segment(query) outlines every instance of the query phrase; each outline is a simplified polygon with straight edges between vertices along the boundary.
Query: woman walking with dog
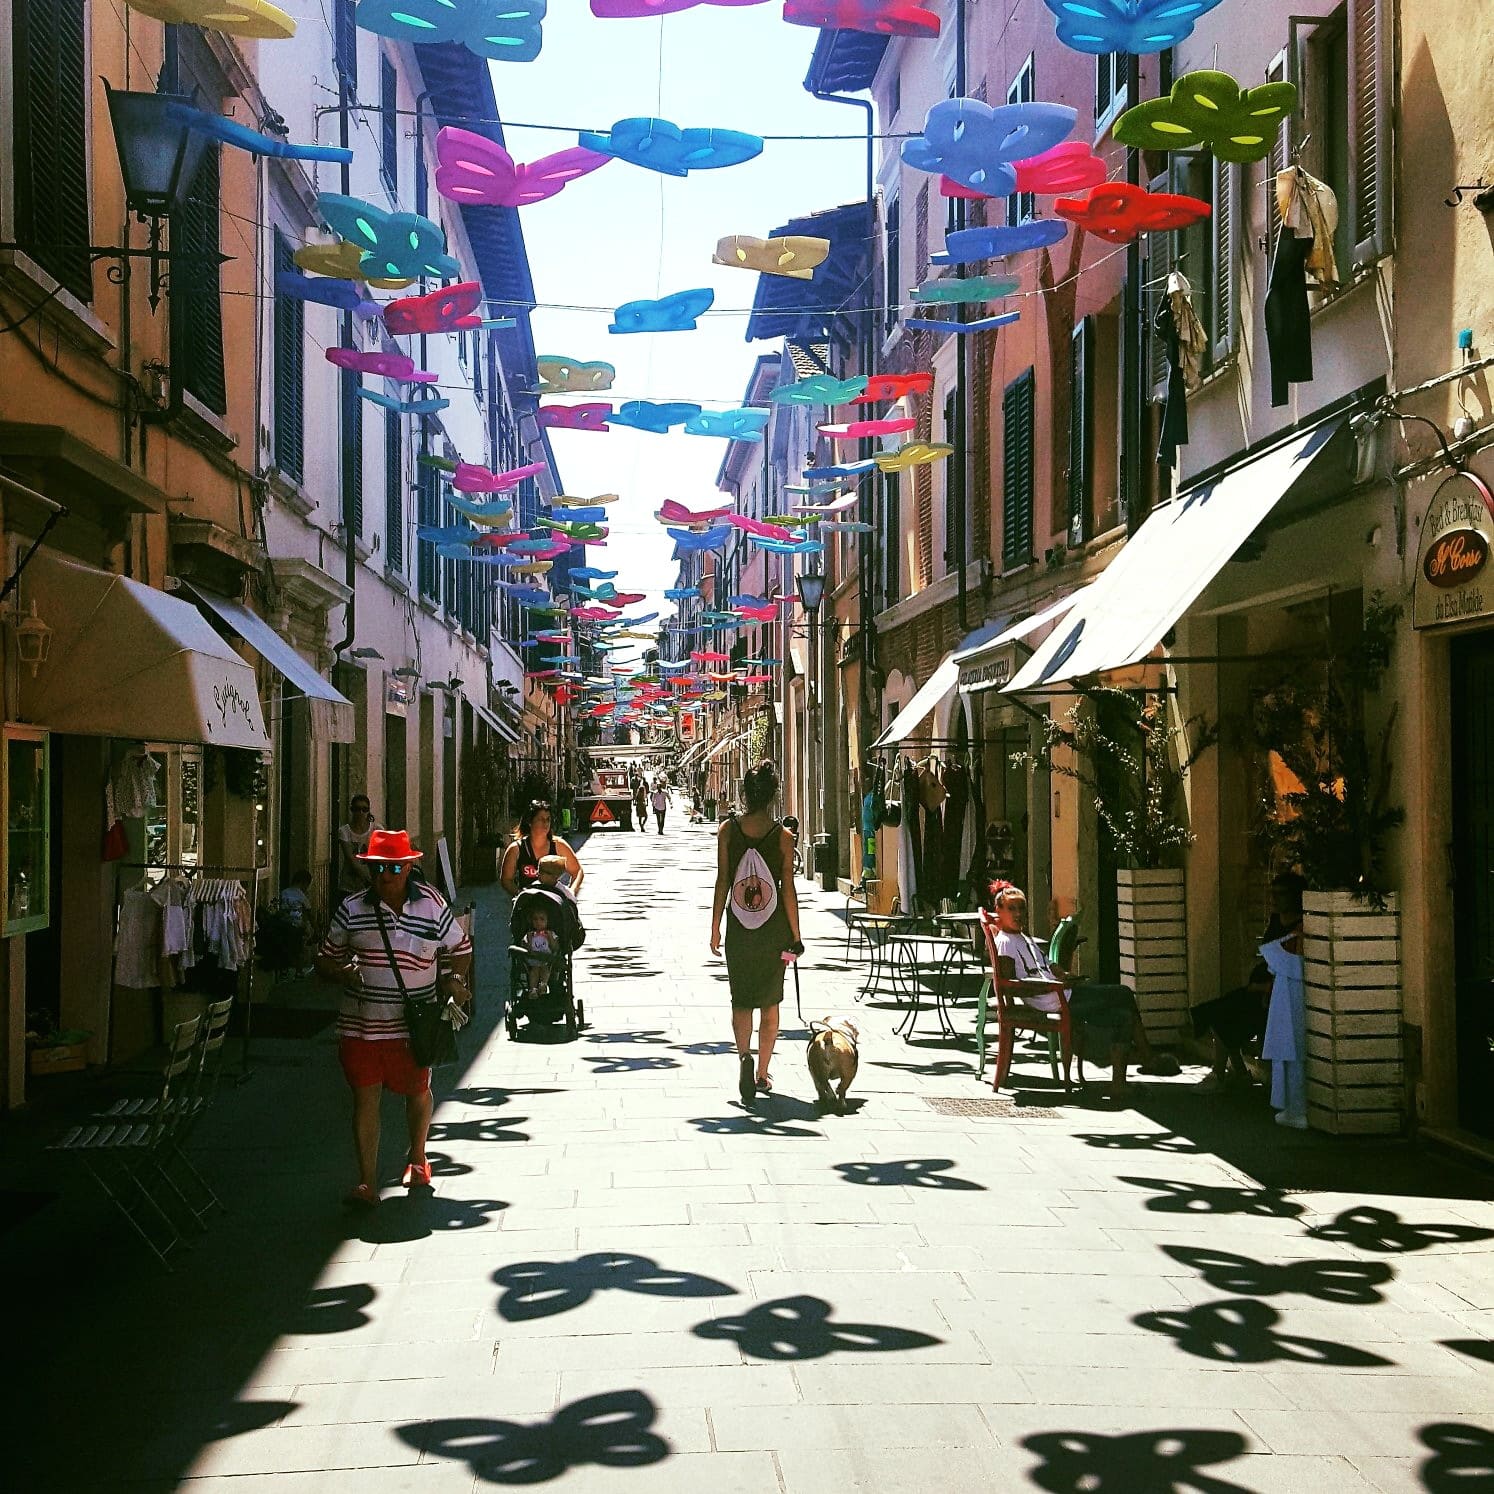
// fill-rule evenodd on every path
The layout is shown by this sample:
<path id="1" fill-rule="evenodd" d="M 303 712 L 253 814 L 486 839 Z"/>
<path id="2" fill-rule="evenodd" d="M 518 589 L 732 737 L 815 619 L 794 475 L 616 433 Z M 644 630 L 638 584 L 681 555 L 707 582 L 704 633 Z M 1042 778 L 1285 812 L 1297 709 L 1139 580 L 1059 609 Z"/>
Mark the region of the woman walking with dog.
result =
<path id="1" fill-rule="evenodd" d="M 771 812 L 779 790 L 777 769 L 765 759 L 745 775 L 742 786 L 743 811 L 724 822 L 718 834 L 718 862 L 710 937 L 711 952 L 722 953 L 722 919 L 726 914 L 725 949 L 732 1008 L 732 1026 L 739 1063 L 739 1095 L 744 1108 L 751 1108 L 757 1094 L 771 1093 L 770 1062 L 777 1037 L 787 958 L 803 954 L 793 873 L 794 837 Z M 759 1012 L 758 1050 L 755 1067 L 752 1051 L 753 1011 Z"/>

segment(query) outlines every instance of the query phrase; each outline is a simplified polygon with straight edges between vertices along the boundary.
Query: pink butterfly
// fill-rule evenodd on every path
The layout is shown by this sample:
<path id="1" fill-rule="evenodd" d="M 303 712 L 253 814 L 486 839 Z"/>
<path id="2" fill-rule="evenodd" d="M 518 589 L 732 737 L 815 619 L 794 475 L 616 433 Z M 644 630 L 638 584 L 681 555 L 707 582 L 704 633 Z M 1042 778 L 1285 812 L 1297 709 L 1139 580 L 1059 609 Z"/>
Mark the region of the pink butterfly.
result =
<path id="1" fill-rule="evenodd" d="M 542 405 L 536 413 L 536 422 L 541 427 L 582 431 L 605 434 L 611 430 L 604 417 L 613 413 L 612 404 L 605 402 L 591 402 L 572 405 Z"/>
<path id="2" fill-rule="evenodd" d="M 1037 156 L 1015 163 L 1016 188 L 1019 192 L 1046 195 L 1083 191 L 1098 186 L 1107 179 L 1106 165 L 1085 141 L 1063 141 Z"/>
<path id="3" fill-rule="evenodd" d="M 332 347 L 325 350 L 325 360 L 339 367 L 402 382 L 434 382 L 438 378 L 436 372 L 416 369 L 409 355 L 389 352 L 367 352 L 345 347 Z"/>
<path id="4" fill-rule="evenodd" d="M 492 493 L 508 491 L 516 487 L 526 478 L 537 475 L 545 470 L 545 463 L 534 463 L 515 469 L 498 473 L 477 465 L 458 461 L 452 482 L 457 491 L 467 493 Z"/>
<path id="5" fill-rule="evenodd" d="M 902 434 L 914 430 L 917 424 L 916 419 L 904 417 L 884 418 L 837 424 L 825 424 L 818 427 L 821 433 L 842 439 Z"/>
<path id="6" fill-rule="evenodd" d="M 676 500 L 669 499 L 664 501 L 655 515 L 660 521 L 669 524 L 687 524 L 713 522 L 727 516 L 731 511 L 729 506 L 700 512 L 692 511 Z"/>
<path id="7" fill-rule="evenodd" d="M 789 528 L 753 519 L 746 516 L 735 514 L 727 514 L 726 523 L 747 533 L 763 538 L 788 541 L 795 537 Z"/>
<path id="8" fill-rule="evenodd" d="M 435 177 L 438 193 L 452 201 L 517 208 L 552 198 L 572 181 L 608 163 L 613 157 L 576 146 L 527 163 L 516 163 L 505 147 L 483 136 L 453 126 L 439 130 L 436 142 L 438 165 Z"/>

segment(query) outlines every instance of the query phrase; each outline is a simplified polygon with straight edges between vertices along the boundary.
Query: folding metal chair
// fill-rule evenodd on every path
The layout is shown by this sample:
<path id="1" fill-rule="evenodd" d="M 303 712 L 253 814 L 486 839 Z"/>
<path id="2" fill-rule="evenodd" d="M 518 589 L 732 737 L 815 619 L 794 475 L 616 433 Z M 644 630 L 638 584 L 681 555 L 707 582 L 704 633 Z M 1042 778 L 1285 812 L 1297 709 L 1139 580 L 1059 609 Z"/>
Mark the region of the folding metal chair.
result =
<path id="1" fill-rule="evenodd" d="M 174 1027 L 162 1073 L 162 1084 L 147 1116 L 96 1120 L 71 1128 L 47 1149 L 76 1156 L 112 1203 L 118 1208 L 158 1260 L 169 1269 L 169 1255 L 182 1241 L 173 1217 L 145 1181 L 148 1172 L 162 1177 L 158 1153 L 173 1119 L 183 1083 L 190 1081 L 203 1019 L 195 1017 Z"/>

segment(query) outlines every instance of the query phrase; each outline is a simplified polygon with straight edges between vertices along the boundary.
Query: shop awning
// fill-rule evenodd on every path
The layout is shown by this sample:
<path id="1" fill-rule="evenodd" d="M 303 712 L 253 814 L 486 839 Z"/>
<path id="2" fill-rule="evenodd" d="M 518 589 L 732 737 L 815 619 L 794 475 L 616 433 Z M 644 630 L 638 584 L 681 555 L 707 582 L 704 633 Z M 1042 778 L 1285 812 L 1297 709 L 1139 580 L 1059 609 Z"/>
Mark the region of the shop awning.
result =
<path id="1" fill-rule="evenodd" d="M 712 747 L 707 754 L 706 761 L 712 761 L 739 744 L 744 740 L 746 733 L 740 733 L 719 742 Z"/>
<path id="2" fill-rule="evenodd" d="M 504 741 L 513 744 L 519 742 L 519 733 L 517 728 L 506 723 L 490 708 L 469 697 L 468 702 L 476 716 Z"/>
<path id="3" fill-rule="evenodd" d="M 313 738 L 320 741 L 350 743 L 355 740 L 354 708 L 351 702 L 338 691 L 267 622 L 241 603 L 190 583 L 185 589 L 212 612 L 237 636 L 252 647 L 269 665 L 306 698 L 310 706 Z"/>
<path id="4" fill-rule="evenodd" d="M 872 751 L 901 746 L 915 731 L 958 686 L 959 667 L 952 656 L 943 661 L 872 745 Z"/>
<path id="5" fill-rule="evenodd" d="M 1063 624 L 1055 628 L 1004 689 L 1018 694 L 1143 661 L 1270 513 L 1307 476 L 1344 423 L 1342 417 L 1295 436 L 1214 480 L 1189 490 L 1153 512 L 1105 570 L 1076 600 Z"/>
<path id="6" fill-rule="evenodd" d="M 1019 653 L 1023 640 L 1071 610 L 1081 593 L 1076 592 L 1009 626 L 1002 626 L 991 639 L 963 648 L 953 656 L 959 670 L 958 686 L 962 693 L 973 694 L 1000 689 L 1016 674 L 1023 661 L 1023 654 Z"/>
<path id="7" fill-rule="evenodd" d="M 53 630 L 49 656 L 34 679 L 22 670 L 21 713 L 24 720 L 58 733 L 262 750 L 269 748 L 254 672 L 189 602 L 129 579 L 42 550 L 26 568 L 21 585 L 21 602 Z"/>

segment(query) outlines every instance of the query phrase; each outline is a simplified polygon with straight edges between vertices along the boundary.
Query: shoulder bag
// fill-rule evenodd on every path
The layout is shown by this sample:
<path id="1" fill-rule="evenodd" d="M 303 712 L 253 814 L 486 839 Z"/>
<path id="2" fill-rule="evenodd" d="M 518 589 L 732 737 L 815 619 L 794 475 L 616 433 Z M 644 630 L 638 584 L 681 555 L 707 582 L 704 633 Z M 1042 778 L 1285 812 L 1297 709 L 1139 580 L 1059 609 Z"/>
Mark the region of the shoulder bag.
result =
<path id="1" fill-rule="evenodd" d="M 406 988 L 401 971 L 396 961 L 380 903 L 375 901 L 375 913 L 386 954 L 402 998 L 405 1023 L 413 1056 L 418 1067 L 437 1067 L 455 1063 L 458 1057 L 454 1024 L 446 1017 L 444 1009 L 449 1002 L 440 998 L 424 1002 L 413 1001 Z"/>

